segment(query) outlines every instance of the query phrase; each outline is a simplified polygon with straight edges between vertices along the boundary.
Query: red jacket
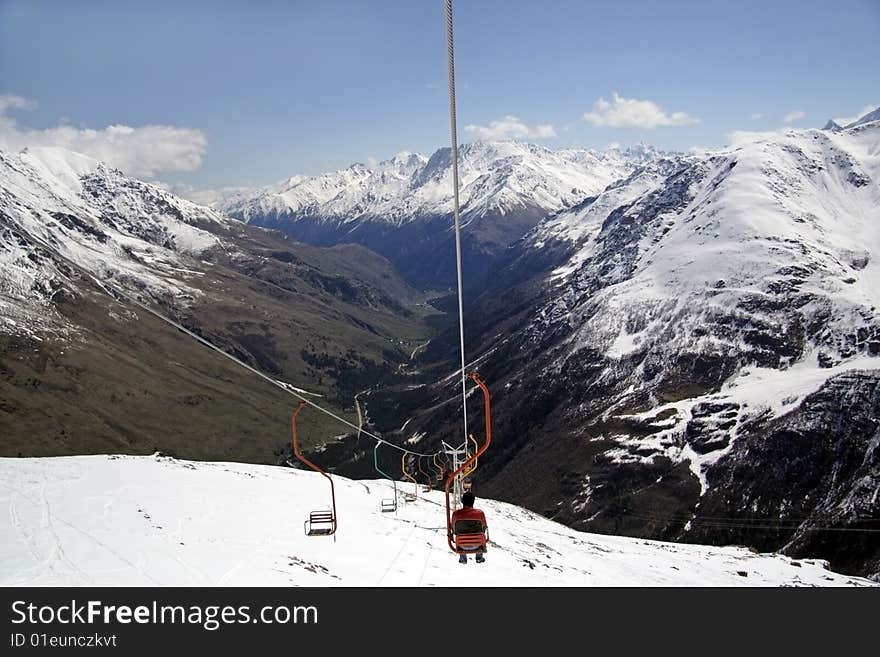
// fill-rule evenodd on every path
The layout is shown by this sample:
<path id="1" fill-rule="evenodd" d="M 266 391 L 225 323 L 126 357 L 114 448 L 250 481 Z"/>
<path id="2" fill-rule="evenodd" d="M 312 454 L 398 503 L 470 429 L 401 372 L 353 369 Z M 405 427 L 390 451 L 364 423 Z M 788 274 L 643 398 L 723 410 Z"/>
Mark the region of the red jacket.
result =
<path id="1" fill-rule="evenodd" d="M 453 512 L 451 519 L 453 531 L 457 520 L 477 520 L 481 522 L 484 530 L 487 526 L 486 518 L 482 510 L 471 507 L 463 507 Z"/>

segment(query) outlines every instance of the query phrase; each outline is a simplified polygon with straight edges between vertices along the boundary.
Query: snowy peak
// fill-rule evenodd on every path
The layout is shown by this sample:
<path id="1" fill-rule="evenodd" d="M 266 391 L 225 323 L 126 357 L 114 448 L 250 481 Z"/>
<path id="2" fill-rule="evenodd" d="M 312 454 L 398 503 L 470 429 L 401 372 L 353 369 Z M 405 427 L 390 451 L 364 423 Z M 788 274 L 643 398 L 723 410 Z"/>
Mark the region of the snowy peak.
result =
<path id="1" fill-rule="evenodd" d="M 880 108 L 878 108 L 870 112 L 869 112 L 855 120 L 842 125 L 833 119 L 829 119 L 828 121 L 822 129 L 826 131 L 837 132 L 847 129 L 855 128 L 865 124 L 880 120 Z"/>
<path id="2" fill-rule="evenodd" d="M 852 128 L 872 122 L 876 121 L 880 121 L 880 106 L 878 108 L 866 114 L 855 121 L 845 126 L 847 129 Z"/>
<path id="3" fill-rule="evenodd" d="M 381 188 L 398 189 L 409 186 L 412 177 L 425 166 L 428 160 L 424 155 L 404 151 L 387 160 L 378 163 L 371 172 L 372 180 L 369 181 L 371 185 L 376 185 Z"/>
<path id="4" fill-rule="evenodd" d="M 662 157 L 665 154 L 649 144 L 640 143 L 622 150 L 623 157 L 634 164 L 640 166 L 645 165 Z"/>
<path id="5" fill-rule="evenodd" d="M 442 217 L 452 213 L 451 153 L 449 148 L 440 148 L 429 157 L 404 151 L 370 168 L 358 163 L 347 169 L 307 178 L 296 178 L 258 190 L 248 198 L 238 198 L 217 206 L 232 215 L 246 221 L 275 223 L 281 219 L 296 221 L 304 217 L 326 221 L 384 221 L 398 224 L 424 217 Z M 460 191 L 463 215 L 470 218 L 521 212 L 544 214 L 556 212 L 600 191 L 611 182 L 629 174 L 636 167 L 658 155 L 649 147 L 601 152 L 573 149 L 554 151 L 538 145 L 514 141 L 475 141 L 459 146 Z"/>
<path id="6" fill-rule="evenodd" d="M 0 275 L 0 304 L 5 314 L 0 330 L 20 330 L 29 326 L 36 332 L 58 324 L 49 303 L 66 285 L 66 261 L 75 263 L 99 278 L 111 278 L 124 287 L 153 296 L 170 295 L 184 300 L 195 292 L 185 283 L 188 257 L 220 244 L 220 240 L 201 226 L 208 224 L 226 224 L 230 221 L 212 210 L 178 198 L 160 187 L 136 180 L 91 158 L 59 148 L 39 148 L 16 154 L 0 152 Z"/>
<path id="7" fill-rule="evenodd" d="M 107 168 L 104 164 L 88 156 L 58 147 L 34 147 L 23 149 L 19 155 L 21 161 L 39 173 L 44 181 L 54 184 L 58 183 L 62 186 L 78 192 L 81 188 L 80 181 L 83 176 L 96 173 L 100 170 Z"/>
<path id="8" fill-rule="evenodd" d="M 424 166 L 428 158 L 421 154 L 402 151 L 389 160 L 380 162 L 378 166 L 378 170 L 392 170 L 396 171 L 402 175 L 410 175 Z"/>

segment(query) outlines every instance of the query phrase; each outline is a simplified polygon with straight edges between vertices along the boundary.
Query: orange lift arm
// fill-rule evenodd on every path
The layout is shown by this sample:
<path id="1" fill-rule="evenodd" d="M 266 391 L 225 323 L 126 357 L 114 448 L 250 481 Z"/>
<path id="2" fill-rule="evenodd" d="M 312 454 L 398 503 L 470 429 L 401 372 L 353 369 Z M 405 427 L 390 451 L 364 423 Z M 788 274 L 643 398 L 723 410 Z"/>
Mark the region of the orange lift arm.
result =
<path id="1" fill-rule="evenodd" d="M 301 452 L 299 446 L 296 420 L 299 413 L 307 403 L 301 400 L 291 417 L 292 447 L 296 458 L 329 480 L 331 492 L 332 511 L 315 511 L 311 512 L 309 519 L 305 521 L 307 535 L 331 535 L 335 533 L 337 528 L 337 521 L 334 484 L 330 475 L 305 457 Z"/>
<path id="2" fill-rule="evenodd" d="M 458 553 L 459 551 L 456 547 L 452 537 L 450 494 L 449 490 L 456 477 L 474 464 L 480 455 L 484 453 L 489 446 L 492 438 L 491 423 L 491 400 L 488 388 L 476 372 L 471 372 L 470 377 L 480 388 L 483 394 L 484 400 L 485 429 L 486 435 L 485 443 L 456 470 L 450 474 L 445 483 L 445 490 L 447 525 L 447 538 L 450 549 L 454 552 Z"/>

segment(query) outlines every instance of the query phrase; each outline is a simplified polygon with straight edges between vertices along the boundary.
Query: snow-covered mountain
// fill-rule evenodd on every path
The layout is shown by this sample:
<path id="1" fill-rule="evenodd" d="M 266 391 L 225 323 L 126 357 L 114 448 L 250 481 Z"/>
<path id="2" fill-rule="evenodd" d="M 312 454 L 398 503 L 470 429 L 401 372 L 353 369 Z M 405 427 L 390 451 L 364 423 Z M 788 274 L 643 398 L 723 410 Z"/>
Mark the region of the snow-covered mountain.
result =
<path id="1" fill-rule="evenodd" d="M 161 457 L 94 456 L 47 459 L 0 459 L 0 475 L 6 484 L 0 492 L 0 503 L 11 511 L 0 518 L 0 583 L 4 585 L 88 585 L 442 587 L 453 586 L 548 587 L 621 586 L 872 586 L 872 581 L 831 572 L 821 559 L 794 560 L 775 554 L 758 554 L 741 547 L 714 548 L 581 533 L 513 505 L 488 499 L 480 501 L 490 524 L 490 543 L 485 564 L 460 564 L 446 544 L 443 492 L 422 493 L 414 503 L 400 500 L 397 513 L 381 513 L 380 500 L 393 495 L 389 481 L 335 479 L 339 528 L 335 537 L 305 537 L 302 523 L 310 511 L 328 505 L 327 479 L 313 473 L 288 468 L 221 462 L 190 462 Z"/>
<path id="2" fill-rule="evenodd" d="M 482 482 L 493 495 L 522 503 L 579 528 L 682 540 L 738 542 L 796 553 L 821 545 L 829 559 L 859 572 L 880 572 L 880 543 L 870 541 L 880 527 L 880 192 L 880 121 L 859 120 L 841 131 L 797 130 L 745 136 L 726 151 L 667 156 L 650 162 L 596 196 L 544 220 L 513 249 L 509 262 L 466 314 L 470 357 L 496 391 L 497 434 L 506 436 L 501 466 L 487 465 Z M 406 431 L 414 435 L 451 421 L 444 409 L 413 418 Z M 452 393 L 455 378 L 442 381 L 424 407 L 443 403 Z M 424 359 L 441 359 L 457 337 L 433 340 Z"/>
<path id="3" fill-rule="evenodd" d="M 311 177 L 298 176 L 255 191 L 251 197 L 219 201 L 218 207 L 233 216 L 249 222 L 284 217 L 295 221 L 304 219 L 350 223 L 370 219 L 400 224 L 421 218 L 448 215 L 453 211 L 450 148 L 441 148 L 430 157 L 404 151 L 370 169 L 359 162 L 346 169 Z M 539 208 L 546 214 L 557 211 L 600 191 L 608 184 L 632 170 L 634 162 L 646 154 L 645 148 L 622 152 L 616 149 L 603 152 L 573 149 L 555 151 L 533 144 L 507 141 L 467 143 L 459 147 L 460 197 L 463 218 L 471 219 L 491 214 L 507 214 L 526 208 Z"/>
<path id="4" fill-rule="evenodd" d="M 349 242 L 362 243 L 392 260 L 409 279 L 421 285 L 439 287 L 449 283 L 452 249 L 447 249 L 453 209 L 450 148 L 441 148 L 430 157 L 404 152 L 371 168 L 356 163 L 347 169 L 312 177 L 296 176 L 243 197 L 240 193 L 214 204 L 217 208 L 243 221 L 278 228 L 301 240 L 321 245 Z M 545 216 L 563 210 L 604 189 L 610 183 L 631 173 L 637 166 L 660 156 L 646 145 L 626 150 L 612 149 L 603 152 L 575 149 L 552 150 L 532 144 L 507 141 L 467 143 L 459 147 L 460 191 L 466 256 L 475 280 L 484 272 L 486 260 L 518 239 Z"/>
<path id="5" fill-rule="evenodd" d="M 834 119 L 829 119 L 823 129 L 829 131 L 839 131 L 845 128 L 852 128 L 862 124 L 869 123 L 880 120 L 880 106 L 878 108 L 852 121 L 848 122 L 840 119 L 841 123 Z"/>
<path id="6" fill-rule="evenodd" d="M 657 167 L 643 171 L 578 210 L 562 213 L 543 223 L 530 239 L 534 249 L 551 239 L 576 245 L 569 260 L 550 275 L 559 293 L 542 311 L 535 330 L 561 317 L 575 329 L 570 339 L 571 352 L 586 344 L 617 360 L 641 348 L 672 355 L 696 351 L 723 355 L 734 354 L 760 365 L 778 367 L 809 359 L 827 367 L 859 353 L 880 354 L 877 307 L 880 302 L 880 158 L 880 123 L 871 128 L 849 129 L 841 133 L 802 131 L 764 135 L 727 151 L 704 157 L 680 157 L 658 174 Z M 723 330 L 737 325 L 737 320 L 753 325 L 749 334 Z"/>
<path id="7" fill-rule="evenodd" d="M 878 108 L 864 115 L 853 122 L 844 127 L 848 128 L 853 128 L 865 124 L 880 121 L 880 106 Z"/>
<path id="8" fill-rule="evenodd" d="M 186 281 L 199 272 L 190 271 L 184 262 L 223 242 L 206 227 L 230 225 L 231 220 L 208 208 L 180 199 L 156 186 L 133 179 L 89 157 L 62 148 L 31 148 L 18 154 L 0 152 L 0 307 L 3 311 L 0 326 L 14 326 L 17 332 L 37 333 L 70 327 L 55 310 L 54 303 L 71 272 L 63 259 L 76 263 L 98 278 L 151 298 L 173 298 L 182 304 L 200 292 Z"/>
<path id="9" fill-rule="evenodd" d="M 0 454 L 49 455 L 118 450 L 147 454 L 158 449 L 195 458 L 222 458 L 274 462 L 283 450 L 290 397 L 224 359 L 144 310 L 148 306 L 270 376 L 322 396 L 340 411 L 349 406 L 361 383 L 404 361 L 427 332 L 418 322 L 422 297 L 404 283 L 386 260 L 358 246 L 321 249 L 301 244 L 277 232 L 251 227 L 79 154 L 57 148 L 41 148 L 0 156 Z M 277 431 L 264 432 L 267 417 L 275 419 Z M 339 427 L 326 425 L 327 437 L 338 434 Z"/>

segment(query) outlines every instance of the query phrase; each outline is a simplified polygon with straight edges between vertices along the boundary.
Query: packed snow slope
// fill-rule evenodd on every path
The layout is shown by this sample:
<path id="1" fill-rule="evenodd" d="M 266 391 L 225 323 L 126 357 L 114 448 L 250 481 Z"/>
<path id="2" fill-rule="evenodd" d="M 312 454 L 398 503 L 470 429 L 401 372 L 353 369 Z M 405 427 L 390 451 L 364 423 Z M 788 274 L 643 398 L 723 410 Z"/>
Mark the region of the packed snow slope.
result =
<path id="1" fill-rule="evenodd" d="M 359 587 L 488 586 L 868 586 L 870 581 L 833 573 L 819 560 L 794 560 L 775 554 L 758 554 L 741 547 L 715 548 L 582 533 L 550 521 L 518 507 L 491 500 L 479 500 L 490 524 L 490 547 L 485 564 L 461 564 L 446 545 L 445 512 L 442 492 L 421 493 L 415 502 L 399 504 L 397 513 L 381 513 L 380 501 L 393 495 L 388 480 L 355 481 L 335 476 L 339 526 L 336 537 L 306 537 L 302 524 L 309 512 L 329 504 L 328 481 L 318 474 L 289 468 L 232 463 L 180 461 L 165 457 L 92 456 L 32 459 L 0 459 L 0 504 L 9 507 L 0 524 L 0 585 L 354 586 Z"/>

